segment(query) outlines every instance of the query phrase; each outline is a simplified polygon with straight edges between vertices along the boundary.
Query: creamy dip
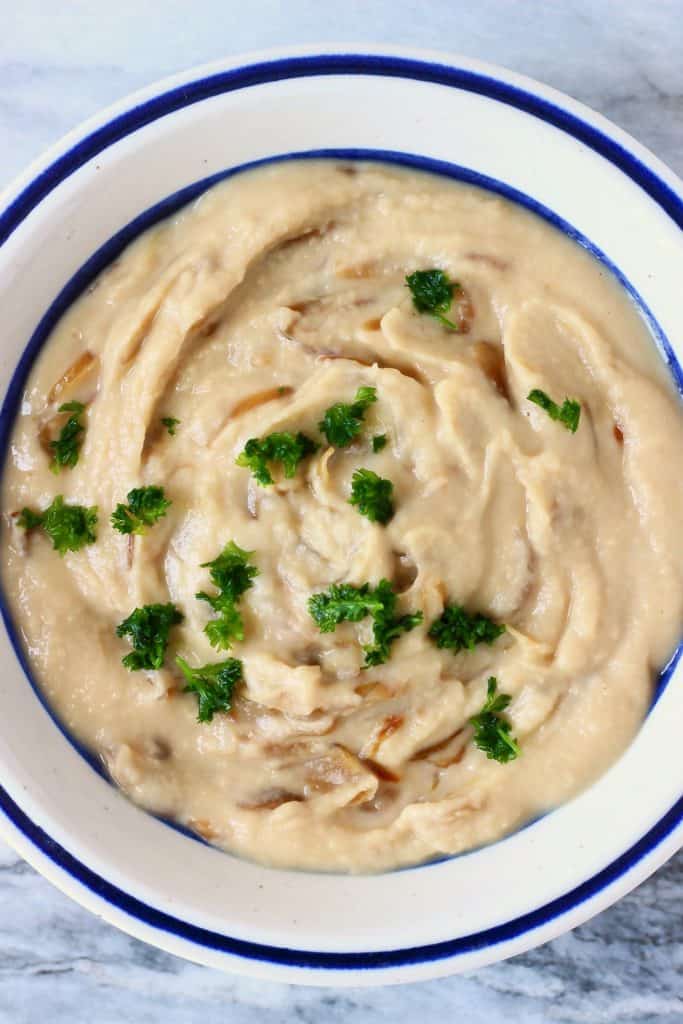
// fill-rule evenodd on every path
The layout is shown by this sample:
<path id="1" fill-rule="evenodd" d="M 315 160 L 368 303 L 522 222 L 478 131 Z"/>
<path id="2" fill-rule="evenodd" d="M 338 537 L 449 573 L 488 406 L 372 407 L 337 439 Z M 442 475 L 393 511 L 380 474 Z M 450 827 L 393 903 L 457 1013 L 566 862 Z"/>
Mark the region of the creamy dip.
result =
<path id="1" fill-rule="evenodd" d="M 4 472 L 4 585 L 36 677 L 65 726 L 100 757 L 114 780 L 137 805 L 180 822 L 222 848 L 274 865 L 370 872 L 460 851 L 494 839 L 579 792 L 613 762 L 631 741 L 650 704 L 655 676 L 677 642 L 682 613 L 683 419 L 677 397 L 646 327 L 620 287 L 590 255 L 539 218 L 495 195 L 434 176 L 380 165 L 317 161 L 269 165 L 222 183 L 133 243 L 62 318 L 30 372 Z M 386 663 L 365 669 L 362 646 L 372 638 L 371 618 L 322 634 L 309 613 L 308 598 L 335 583 L 376 586 L 383 577 L 393 582 L 400 614 L 421 610 L 424 622 L 397 638 Z M 245 639 L 218 653 L 202 631 L 214 612 L 194 594 L 212 588 L 206 567 L 231 540 L 249 552 L 260 573 L 240 599 Z M 121 664 L 131 645 L 115 629 L 137 606 L 173 602 L 185 618 L 171 630 L 165 665 L 157 671 L 129 671 Z M 100 510 L 96 542 L 60 557 L 43 531 L 19 529 L 15 514 L 25 506 L 42 510 L 57 496 Z M 248 440 L 279 431 L 302 431 L 321 445 L 287 480 L 274 463 L 274 485 L 262 487 L 236 459 Z M 196 694 L 184 692 L 175 654 L 198 666 L 235 656 L 244 665 L 231 710 L 199 724 Z M 508 627 L 495 642 L 456 653 L 437 647 L 427 631 L 450 602 Z M 521 756 L 499 764 L 475 745 L 470 718 L 482 710 L 490 676 L 511 699 L 505 715 Z M 172 506 L 142 537 L 113 531 L 109 514 L 132 487 L 162 485 Z M 450 313 L 458 332 L 415 310 L 405 275 L 438 267 L 459 284 Z M 363 385 L 377 389 L 358 438 L 347 448 L 329 448 L 317 425 L 330 404 L 351 401 Z M 86 404 L 79 464 L 53 474 L 46 442 L 63 421 L 56 408 L 74 399 Z M 384 526 L 348 503 L 352 474 L 364 467 L 393 482 L 394 517 Z M 534 389 L 581 402 L 581 421 L 574 434 L 526 397 Z M 160 421 L 169 415 L 180 421 L 172 437 Z M 386 447 L 373 452 L 375 435 L 387 435 Z"/>

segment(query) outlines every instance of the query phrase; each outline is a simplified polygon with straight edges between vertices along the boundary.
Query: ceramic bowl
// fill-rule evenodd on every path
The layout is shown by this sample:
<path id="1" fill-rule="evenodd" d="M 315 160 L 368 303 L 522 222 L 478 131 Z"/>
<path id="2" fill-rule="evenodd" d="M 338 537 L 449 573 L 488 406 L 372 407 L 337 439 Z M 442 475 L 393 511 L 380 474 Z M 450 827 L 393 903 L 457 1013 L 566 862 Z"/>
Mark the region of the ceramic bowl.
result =
<path id="1" fill-rule="evenodd" d="M 31 167 L 0 199 L 0 386 L 5 396 L 0 416 L 0 442 L 5 448 L 29 366 L 57 318 L 97 273 L 140 231 L 189 201 L 215 180 L 247 165 L 284 156 L 319 154 L 371 157 L 432 169 L 492 189 L 531 208 L 591 250 L 631 293 L 678 381 L 683 335 L 680 270 L 683 260 L 683 190 L 678 179 L 640 145 L 595 113 L 544 86 L 501 69 L 441 54 L 324 48 L 262 54 L 191 70 L 138 93 L 88 122 Z M 90 910 L 142 940 L 201 963 L 264 978 L 316 984 L 374 984 L 421 979 L 466 970 L 516 954 L 574 927 L 633 888 L 683 844 L 683 774 L 680 757 L 683 686 L 677 653 L 659 681 L 652 709 L 631 746 L 611 769 L 584 794 L 498 843 L 438 863 L 372 876 L 353 877 L 267 869 L 220 852 L 136 808 L 119 793 L 59 728 L 32 684 L 15 629 L 3 604 L 0 752 L 0 832 L 35 868 Z"/>

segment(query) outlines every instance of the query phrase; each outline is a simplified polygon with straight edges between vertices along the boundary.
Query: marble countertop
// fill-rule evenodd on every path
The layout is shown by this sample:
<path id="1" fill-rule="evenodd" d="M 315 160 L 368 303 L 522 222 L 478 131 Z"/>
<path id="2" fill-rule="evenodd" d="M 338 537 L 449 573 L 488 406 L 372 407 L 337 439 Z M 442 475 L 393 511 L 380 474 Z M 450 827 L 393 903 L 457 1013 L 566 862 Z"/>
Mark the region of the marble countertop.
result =
<path id="1" fill-rule="evenodd" d="M 683 6 L 680 0 L 567 0 L 564 4 L 525 0 L 480 0 L 466 5 L 455 0 L 348 0 L 334 6 L 318 0 L 192 0 L 118 0 L 113 5 L 89 0 L 0 0 L 0 187 L 49 144 L 88 115 L 134 89 L 174 71 L 232 53 L 291 43 L 360 40 L 441 48 L 503 64 L 558 87 L 599 110 L 640 139 L 679 173 L 683 173 Z M 253 982 L 197 967 L 135 941 L 88 914 L 50 886 L 0 842 L 0 1024 L 32 1024 L 47 1017 L 51 1024 L 183 1024 L 200 1019 L 203 1024 L 340 1024 L 435 1023 L 463 1019 L 469 1024 L 553 1024 L 557 1022 L 682 1024 L 683 1007 L 683 854 L 677 857 L 638 890 L 586 925 L 546 946 L 471 975 L 395 988 L 333 991 Z"/>

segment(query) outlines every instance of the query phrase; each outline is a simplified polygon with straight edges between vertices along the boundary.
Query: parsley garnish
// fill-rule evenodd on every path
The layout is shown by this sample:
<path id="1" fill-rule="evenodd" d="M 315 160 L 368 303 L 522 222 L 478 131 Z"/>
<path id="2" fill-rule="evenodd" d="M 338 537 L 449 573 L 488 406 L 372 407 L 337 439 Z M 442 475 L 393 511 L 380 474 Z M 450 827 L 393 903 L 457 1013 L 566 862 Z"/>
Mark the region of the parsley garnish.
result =
<path id="1" fill-rule="evenodd" d="M 119 503 L 110 518 L 112 527 L 122 534 L 143 534 L 146 527 L 155 524 L 157 520 L 165 515 L 171 501 L 165 498 L 163 487 L 153 485 L 134 489 L 128 492 L 127 499 L 128 504 Z"/>
<path id="2" fill-rule="evenodd" d="M 309 612 L 322 633 L 333 632 L 338 624 L 345 621 L 357 622 L 381 609 L 382 603 L 367 583 L 358 588 L 350 584 L 333 584 L 328 591 L 315 594 L 310 597 L 308 603 Z"/>
<path id="3" fill-rule="evenodd" d="M 570 432 L 575 433 L 579 424 L 581 408 L 580 403 L 576 400 L 565 398 L 561 407 L 540 389 L 534 389 L 527 396 L 528 400 L 538 405 L 547 412 L 551 419 L 561 422 Z"/>
<path id="4" fill-rule="evenodd" d="M 395 613 L 397 597 L 389 581 L 383 578 L 374 590 L 367 583 L 359 587 L 348 584 L 333 584 L 328 591 L 312 595 L 308 602 L 309 613 L 322 632 L 333 632 L 338 624 L 345 621 L 358 622 L 368 615 L 372 615 L 374 644 L 364 645 L 365 667 L 380 665 L 388 660 L 392 643 L 403 633 L 411 630 L 422 621 L 422 611 L 397 617 Z"/>
<path id="5" fill-rule="evenodd" d="M 204 630 L 212 646 L 220 650 L 229 649 L 234 640 L 244 640 L 244 624 L 236 605 L 242 594 L 252 586 L 254 577 L 259 574 L 259 570 L 248 562 L 253 553 L 242 549 L 231 540 L 215 560 L 202 564 L 202 567 L 208 567 L 211 579 L 220 593 L 211 596 L 203 591 L 197 593 L 196 598 L 207 602 L 219 617 L 208 622 Z"/>
<path id="6" fill-rule="evenodd" d="M 349 504 L 357 506 L 360 513 L 371 521 L 385 524 L 393 517 L 394 509 L 392 498 L 393 488 L 392 482 L 379 476 L 371 470 L 361 468 L 354 472 L 352 479 L 352 488 Z"/>
<path id="7" fill-rule="evenodd" d="M 280 462 L 283 466 L 285 478 L 293 478 L 300 462 L 307 456 L 316 452 L 319 446 L 304 434 L 300 432 L 295 435 L 290 432 L 275 432 L 261 439 L 255 438 L 250 439 L 236 461 L 237 465 L 247 467 L 251 470 L 260 485 L 267 486 L 274 482 L 268 466 L 268 462 Z"/>
<path id="8" fill-rule="evenodd" d="M 379 665 L 386 662 L 390 655 L 391 644 L 404 632 L 410 631 L 422 622 L 423 616 L 421 611 L 400 616 L 395 616 L 396 595 L 389 581 L 381 580 L 375 592 L 381 602 L 381 609 L 373 614 L 373 628 L 374 644 L 364 645 L 365 663 L 367 667 Z"/>
<path id="9" fill-rule="evenodd" d="M 134 649 L 121 660 L 130 671 L 144 669 L 152 670 L 161 668 L 168 643 L 168 638 L 171 627 L 183 621 L 183 615 L 173 604 L 152 604 L 137 608 L 116 628 L 117 637 L 128 637 Z"/>
<path id="10" fill-rule="evenodd" d="M 377 453 L 381 451 L 386 447 L 388 440 L 386 433 L 381 435 L 377 435 L 373 437 L 372 444 L 373 452 Z"/>
<path id="11" fill-rule="evenodd" d="M 430 627 L 429 635 L 436 643 L 439 648 L 447 648 L 456 653 L 462 650 L 473 650 L 478 643 L 492 644 L 505 630 L 505 626 L 496 623 L 487 617 L 478 613 L 470 614 L 461 605 L 447 605 L 442 614 Z"/>
<path id="12" fill-rule="evenodd" d="M 176 432 L 176 426 L 180 424 L 181 421 L 174 417 L 169 416 L 161 418 L 161 422 L 168 432 L 169 436 L 175 436 Z"/>
<path id="13" fill-rule="evenodd" d="M 83 440 L 81 436 L 85 429 L 79 418 L 85 410 L 85 406 L 81 402 L 73 401 L 61 405 L 58 411 L 71 413 L 61 430 L 59 436 L 56 440 L 50 441 L 49 446 L 54 452 L 54 457 L 50 469 L 58 475 L 62 468 L 66 466 L 73 468 L 77 464 L 81 445 Z"/>
<path id="14" fill-rule="evenodd" d="M 510 704 L 511 696 L 501 693 L 496 695 L 497 681 L 492 675 L 488 680 L 486 701 L 480 713 L 469 719 L 474 728 L 474 744 L 486 754 L 487 758 L 506 763 L 517 758 L 521 752 L 517 740 L 511 736 L 511 723 L 501 714 Z"/>
<path id="15" fill-rule="evenodd" d="M 198 707 L 197 720 L 201 723 L 211 722 L 216 712 L 227 712 L 231 709 L 233 692 L 236 684 L 242 680 L 242 662 L 234 657 L 219 663 L 206 665 L 193 669 L 182 657 L 176 656 L 176 662 L 184 675 L 187 683 L 183 692 L 194 692 L 198 698 Z"/>
<path id="16" fill-rule="evenodd" d="M 17 521 L 18 525 L 28 531 L 32 529 L 37 528 L 43 525 L 44 514 L 35 512 L 28 507 L 24 507 L 18 517 Z"/>
<path id="17" fill-rule="evenodd" d="M 18 518 L 18 524 L 27 530 L 42 527 L 52 541 L 53 547 L 62 556 L 68 551 L 77 551 L 86 545 L 95 542 L 96 538 L 95 530 L 98 518 L 96 506 L 66 505 L 62 496 L 58 495 L 53 501 L 50 506 L 41 513 L 37 513 L 28 508 L 24 508 Z"/>
<path id="18" fill-rule="evenodd" d="M 358 387 L 355 398 L 352 404 L 336 403 L 328 408 L 319 424 L 319 428 L 326 437 L 329 444 L 339 448 L 348 447 L 360 432 L 364 415 L 369 406 L 377 401 L 376 388 L 368 386 Z"/>
<path id="19" fill-rule="evenodd" d="M 414 272 L 406 277 L 406 284 L 411 291 L 414 308 L 421 313 L 427 313 L 451 330 L 458 331 L 459 327 L 444 315 L 450 310 L 454 292 L 460 288 L 459 284 L 450 280 L 444 271 L 437 269 L 432 269 Z"/>

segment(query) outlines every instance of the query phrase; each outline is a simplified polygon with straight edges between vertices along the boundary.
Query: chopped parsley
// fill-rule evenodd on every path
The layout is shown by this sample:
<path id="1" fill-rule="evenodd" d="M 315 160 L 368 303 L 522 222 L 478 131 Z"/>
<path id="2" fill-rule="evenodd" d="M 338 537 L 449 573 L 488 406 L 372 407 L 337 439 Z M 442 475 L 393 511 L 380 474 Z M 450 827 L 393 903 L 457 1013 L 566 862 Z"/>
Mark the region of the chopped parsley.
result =
<path id="1" fill-rule="evenodd" d="M 360 513 L 371 521 L 386 524 L 392 517 L 394 513 L 394 508 L 392 499 L 393 485 L 390 480 L 382 478 L 372 471 L 362 468 L 354 472 L 352 479 L 352 488 L 349 504 L 357 506 Z"/>
<path id="2" fill-rule="evenodd" d="M 24 507 L 18 517 L 17 521 L 18 525 L 28 531 L 42 526 L 43 524 L 44 514 L 35 512 L 28 507 Z"/>
<path id="3" fill-rule="evenodd" d="M 283 465 L 285 479 L 293 478 L 300 462 L 306 457 L 316 452 L 319 446 L 303 433 L 275 432 L 261 439 L 255 438 L 250 439 L 236 461 L 237 465 L 249 468 L 260 485 L 265 486 L 273 484 L 273 479 L 267 463 L 279 462 Z"/>
<path id="4" fill-rule="evenodd" d="M 28 508 L 23 509 L 17 520 L 19 525 L 28 530 L 42 527 L 51 540 L 54 548 L 62 556 L 68 551 L 77 551 L 88 544 L 94 543 L 96 539 L 96 527 L 98 518 L 96 506 L 68 505 L 64 502 L 63 496 L 59 495 L 53 501 L 42 513 L 37 513 Z"/>
<path id="5" fill-rule="evenodd" d="M 451 308 L 454 293 L 461 288 L 459 284 L 450 280 L 445 272 L 439 269 L 416 271 L 404 279 L 411 292 L 414 307 L 420 313 L 425 313 L 437 320 L 444 326 L 455 331 L 459 330 L 458 326 L 444 316 Z"/>
<path id="6" fill-rule="evenodd" d="M 496 623 L 488 617 L 478 613 L 468 613 L 461 605 L 447 605 L 442 614 L 432 625 L 429 630 L 429 636 L 436 642 L 437 647 L 450 649 L 455 653 L 464 650 L 473 650 L 478 643 L 492 644 L 505 631 L 505 626 Z"/>
<path id="7" fill-rule="evenodd" d="M 469 720 L 474 728 L 474 744 L 486 754 L 487 758 L 506 763 L 517 758 L 521 752 L 518 742 L 511 735 L 511 724 L 502 713 L 510 704 L 511 698 L 508 694 L 496 693 L 497 679 L 491 675 L 488 680 L 486 701 L 481 711 Z"/>
<path id="8" fill-rule="evenodd" d="M 423 615 L 420 611 L 399 616 L 395 616 L 396 595 L 389 581 L 381 580 L 375 592 L 381 601 L 381 609 L 373 614 L 373 631 L 374 643 L 364 646 L 365 662 L 367 667 L 375 666 L 385 663 L 389 658 L 391 645 L 402 633 L 410 631 L 422 622 Z"/>
<path id="9" fill-rule="evenodd" d="M 195 595 L 197 599 L 206 601 L 217 614 L 217 618 L 210 620 L 206 625 L 204 630 L 212 646 L 219 650 L 228 650 L 234 641 L 244 639 L 244 627 L 242 618 L 236 606 L 243 593 L 253 585 L 253 579 L 259 574 L 259 570 L 248 561 L 253 553 L 242 549 L 231 540 L 215 560 L 201 565 L 208 568 L 210 577 L 219 592 L 213 596 L 202 590 Z"/>
<path id="10" fill-rule="evenodd" d="M 328 591 L 312 595 L 308 602 L 309 613 L 323 633 L 333 632 L 337 625 L 345 621 L 356 622 L 360 621 L 368 615 L 373 615 L 382 609 L 382 602 L 367 583 L 359 587 L 348 584 L 333 584 Z"/>
<path id="11" fill-rule="evenodd" d="M 215 664 L 209 664 L 193 669 L 182 657 L 177 656 L 175 660 L 185 677 L 186 685 L 183 691 L 196 693 L 198 700 L 197 720 L 201 723 L 211 722 L 215 713 L 230 711 L 232 704 L 232 698 L 235 687 L 242 679 L 242 662 L 234 657 Z"/>
<path id="12" fill-rule="evenodd" d="M 561 422 L 569 432 L 575 433 L 579 424 L 581 408 L 580 403 L 576 400 L 565 398 L 561 407 L 555 402 L 543 391 L 539 389 L 534 389 L 527 395 L 528 400 L 540 406 L 553 420 Z"/>
<path id="13" fill-rule="evenodd" d="M 372 442 L 372 448 L 374 453 L 377 453 L 381 451 L 386 447 L 388 440 L 387 434 L 383 434 L 374 436 Z"/>
<path id="14" fill-rule="evenodd" d="M 85 428 L 80 421 L 80 417 L 85 410 L 85 406 L 81 402 L 73 401 L 60 405 L 58 412 L 71 413 L 61 430 L 59 436 L 56 440 L 50 441 L 49 446 L 53 453 L 53 461 L 50 467 L 55 474 L 59 474 L 63 467 L 73 468 L 77 464 L 83 439 L 81 435 L 84 433 Z"/>
<path id="15" fill-rule="evenodd" d="M 121 637 L 127 636 L 134 649 L 122 659 L 123 665 L 131 671 L 143 669 L 154 670 L 162 667 L 167 646 L 170 628 L 183 620 L 183 615 L 173 604 L 150 604 L 136 609 L 116 628 L 116 636 Z"/>
<path id="16" fill-rule="evenodd" d="M 212 647 L 218 650 L 228 650 L 235 641 L 240 641 L 244 639 L 244 624 L 241 615 L 235 606 L 227 601 L 223 602 L 220 597 L 212 598 L 204 594 L 196 594 L 197 597 L 211 602 L 214 610 L 218 612 L 218 616 L 207 623 L 203 629 Z M 224 602 L 224 607 L 217 607 Z"/>
<path id="17" fill-rule="evenodd" d="M 127 504 L 119 503 L 110 518 L 112 527 L 122 534 L 143 534 L 147 526 L 154 525 L 161 517 L 165 516 L 171 501 L 165 498 L 163 487 L 153 485 L 132 489 L 127 496 Z"/>
<path id="18" fill-rule="evenodd" d="M 308 603 L 309 613 L 322 632 L 333 632 L 337 625 L 345 621 L 358 622 L 369 615 L 373 618 L 373 644 L 364 645 L 365 668 L 382 664 L 388 660 L 392 643 L 404 632 L 410 631 L 422 621 L 422 611 L 397 617 L 395 613 L 397 597 L 390 582 L 383 578 L 374 590 L 366 583 L 359 587 L 348 584 L 333 584 L 328 591 L 312 595 Z"/>
<path id="19" fill-rule="evenodd" d="M 170 416 L 166 416 L 161 418 L 161 424 L 167 429 L 169 436 L 175 436 L 176 432 L 176 427 L 182 422 L 178 419 Z"/>
<path id="20" fill-rule="evenodd" d="M 361 430 L 364 415 L 369 406 L 377 401 L 376 388 L 369 386 L 358 387 L 354 400 L 352 404 L 336 403 L 328 408 L 319 424 L 319 428 L 326 437 L 329 444 L 339 448 L 348 447 L 358 435 Z"/>

